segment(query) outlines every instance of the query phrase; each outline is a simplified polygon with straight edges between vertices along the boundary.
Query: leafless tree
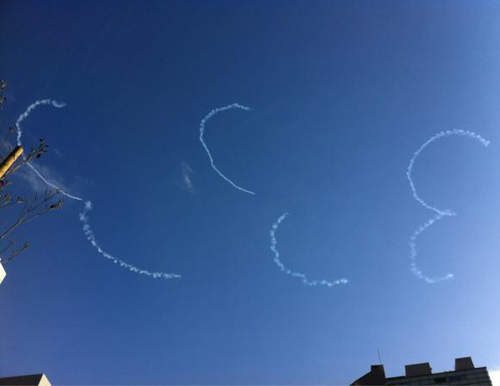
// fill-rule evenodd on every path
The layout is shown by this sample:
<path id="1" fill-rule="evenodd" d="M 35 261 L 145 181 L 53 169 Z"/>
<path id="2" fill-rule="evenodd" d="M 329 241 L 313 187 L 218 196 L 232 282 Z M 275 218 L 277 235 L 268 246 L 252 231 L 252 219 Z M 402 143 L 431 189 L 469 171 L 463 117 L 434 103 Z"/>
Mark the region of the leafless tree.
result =
<path id="1" fill-rule="evenodd" d="M 5 218 L 9 220 L 7 225 L 0 225 L 0 263 L 4 264 L 14 259 L 27 249 L 29 245 L 28 241 L 20 242 L 16 242 L 12 236 L 18 228 L 48 213 L 58 209 L 62 206 L 63 201 L 62 196 L 58 190 L 48 189 L 43 193 L 36 192 L 28 197 L 18 189 L 18 194 L 14 194 L 16 185 L 12 182 L 12 176 L 28 163 L 41 157 L 48 150 L 48 146 L 42 138 L 37 146 L 24 153 L 24 157 L 20 157 L 0 180 L 0 208 L 2 211 L 0 215 L 0 219 Z M 0 162 L 4 159 L 13 148 L 12 144 L 16 132 L 13 127 L 9 127 L 3 138 L 0 138 L 3 148 L 0 152 Z M 6 99 L 3 93 L 8 84 L 4 81 L 0 79 L 0 108 L 2 108 Z"/>

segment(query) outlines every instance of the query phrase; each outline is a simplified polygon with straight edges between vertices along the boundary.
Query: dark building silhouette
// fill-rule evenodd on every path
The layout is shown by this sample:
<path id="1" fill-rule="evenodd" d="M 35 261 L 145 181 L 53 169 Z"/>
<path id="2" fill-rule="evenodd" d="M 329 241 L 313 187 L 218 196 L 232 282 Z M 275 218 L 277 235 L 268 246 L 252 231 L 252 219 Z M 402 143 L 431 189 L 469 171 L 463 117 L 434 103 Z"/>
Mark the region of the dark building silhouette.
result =
<path id="1" fill-rule="evenodd" d="M 47 377 L 43 374 L 38 374 L 18 376 L 0 378 L 0 385 L 7 385 L 12 386 L 16 385 L 31 386 L 51 386 L 51 384 Z"/>
<path id="2" fill-rule="evenodd" d="M 471 358 L 472 357 L 456 358 L 454 371 L 446 371 L 433 374 L 429 362 L 407 365 L 405 367 L 405 376 L 399 376 L 386 378 L 385 371 L 383 365 L 371 365 L 371 371 L 354 381 L 350 386 L 367 385 L 373 386 L 380 385 L 477 385 L 493 386 L 486 367 L 475 368 Z"/>

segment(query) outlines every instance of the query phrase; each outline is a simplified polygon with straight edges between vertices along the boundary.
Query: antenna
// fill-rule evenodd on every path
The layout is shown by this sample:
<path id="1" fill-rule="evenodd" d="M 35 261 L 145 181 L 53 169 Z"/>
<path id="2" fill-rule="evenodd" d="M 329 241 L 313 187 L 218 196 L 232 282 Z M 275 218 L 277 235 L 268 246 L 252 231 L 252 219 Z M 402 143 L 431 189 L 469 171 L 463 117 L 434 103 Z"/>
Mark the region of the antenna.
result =
<path id="1" fill-rule="evenodd" d="M 379 361 L 379 364 L 382 364 L 382 361 L 380 352 L 379 348 L 377 348 L 377 352 Z"/>

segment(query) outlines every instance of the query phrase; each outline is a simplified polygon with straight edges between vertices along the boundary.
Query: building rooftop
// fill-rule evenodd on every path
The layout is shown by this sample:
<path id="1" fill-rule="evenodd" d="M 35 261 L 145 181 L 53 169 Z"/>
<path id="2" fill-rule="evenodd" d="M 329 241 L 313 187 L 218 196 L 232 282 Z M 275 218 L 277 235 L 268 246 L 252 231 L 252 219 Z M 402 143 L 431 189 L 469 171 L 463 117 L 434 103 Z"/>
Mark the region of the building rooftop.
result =
<path id="1" fill-rule="evenodd" d="M 0 385 L 19 386 L 17 385 L 30 386 L 52 386 L 46 375 L 42 373 L 40 374 L 26 375 L 0 378 Z"/>
<path id="2" fill-rule="evenodd" d="M 492 385 L 486 367 L 475 368 L 471 357 L 455 358 L 455 370 L 436 373 L 432 373 L 432 368 L 428 362 L 408 365 L 405 366 L 405 375 L 393 377 L 386 377 L 383 365 L 371 365 L 371 371 L 356 380 L 351 384 L 352 386 L 363 385 L 431 385 L 435 384 L 450 385 Z"/>

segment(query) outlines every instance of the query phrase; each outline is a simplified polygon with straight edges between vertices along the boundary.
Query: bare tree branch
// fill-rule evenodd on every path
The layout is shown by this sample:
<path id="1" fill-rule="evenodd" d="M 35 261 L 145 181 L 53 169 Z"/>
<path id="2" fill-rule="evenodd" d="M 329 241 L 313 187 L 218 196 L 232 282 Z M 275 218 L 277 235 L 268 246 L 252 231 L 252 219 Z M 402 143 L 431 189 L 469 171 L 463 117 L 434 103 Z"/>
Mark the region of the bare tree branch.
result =
<path id="1" fill-rule="evenodd" d="M 13 195 L 5 190 L 10 189 L 13 184 L 9 178 L 27 163 L 39 158 L 48 151 L 48 146 L 43 139 L 40 139 L 37 147 L 32 148 L 16 161 L 0 181 L 0 209 L 14 208 L 17 206 L 22 206 L 15 216 L 11 223 L 0 230 L 0 241 L 5 241 L 6 245 L 0 250 L 0 262 L 4 263 L 11 261 L 16 257 L 29 248 L 29 242 L 24 242 L 20 247 L 16 247 L 16 243 L 11 236 L 13 232 L 23 225 L 28 223 L 44 215 L 61 207 L 63 202 L 61 194 L 58 190 L 48 189 L 41 196 L 37 191 L 30 199 L 17 194 Z M 9 153 L 13 148 L 9 141 L 14 141 L 16 132 L 12 125 L 8 129 L 1 143 Z M 0 80 L 0 109 L 6 100 L 3 95 L 3 91 L 7 86 L 7 82 Z M 7 154 L 0 154 L 0 160 L 4 158 Z"/>

